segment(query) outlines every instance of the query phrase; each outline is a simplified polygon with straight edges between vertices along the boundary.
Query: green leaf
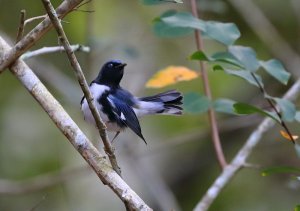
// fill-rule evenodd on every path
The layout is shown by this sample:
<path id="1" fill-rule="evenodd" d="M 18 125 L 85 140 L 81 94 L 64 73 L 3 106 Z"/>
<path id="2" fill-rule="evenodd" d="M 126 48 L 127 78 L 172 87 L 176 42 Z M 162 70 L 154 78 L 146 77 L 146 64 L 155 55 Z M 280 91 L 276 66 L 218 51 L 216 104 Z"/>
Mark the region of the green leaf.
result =
<path id="1" fill-rule="evenodd" d="M 226 73 L 230 75 L 233 75 L 241 78 L 245 80 L 249 83 L 257 87 L 259 87 L 258 83 L 257 82 L 254 78 L 253 75 L 254 75 L 262 87 L 263 87 L 263 83 L 261 77 L 255 73 L 252 73 L 248 71 L 244 70 L 233 70 L 225 68 L 219 65 L 216 65 L 212 67 L 214 68 L 212 69 L 217 70 L 222 70 Z"/>
<path id="2" fill-rule="evenodd" d="M 183 106 L 185 111 L 191 113 L 195 114 L 202 113 L 206 112 L 209 108 L 210 106 L 210 100 L 205 96 L 198 93 L 192 92 L 185 94 L 183 100 Z"/>
<path id="3" fill-rule="evenodd" d="M 235 24 L 231 23 L 224 23 L 212 21 L 207 21 L 206 24 L 206 28 L 205 32 L 206 36 L 207 36 L 220 42 L 226 45 L 232 45 L 240 36 L 241 35 L 240 32 Z"/>
<path id="4" fill-rule="evenodd" d="M 232 100 L 228 99 L 218 99 L 214 101 L 213 106 L 215 111 L 222 113 L 232 114 L 236 114 L 234 110 L 234 107 L 233 106 L 236 102 Z"/>
<path id="5" fill-rule="evenodd" d="M 300 205 L 296 205 L 296 208 L 295 206 L 294 211 L 300 211 Z"/>
<path id="6" fill-rule="evenodd" d="M 276 116 L 277 115 L 267 111 L 265 111 L 261 109 L 256 107 L 249 104 L 243 103 L 236 103 L 233 105 L 235 113 L 240 114 L 244 114 L 242 115 L 249 114 L 257 113 L 267 117 L 269 117 L 276 121 L 276 122 L 280 123 L 280 119 Z"/>
<path id="7" fill-rule="evenodd" d="M 146 5 L 153 5 L 165 3 L 183 3 L 183 1 L 179 0 L 141 0 L 142 3 Z"/>
<path id="8" fill-rule="evenodd" d="M 277 167 L 272 167 L 265 169 L 261 172 L 262 176 L 268 176 L 272 174 L 284 173 L 293 174 L 300 174 L 300 168 L 293 167 L 287 166 L 279 166 Z"/>
<path id="9" fill-rule="evenodd" d="M 193 53 L 189 58 L 192 60 L 207 61 L 211 61 L 212 58 L 208 57 L 203 51 L 197 51 Z"/>
<path id="10" fill-rule="evenodd" d="M 243 46 L 229 46 L 228 50 L 245 68 L 245 69 L 249 71 L 254 72 L 258 69 L 260 65 L 256 57 L 256 53 L 255 52 L 252 48 Z"/>
<path id="11" fill-rule="evenodd" d="M 220 65 L 214 65 L 213 68 L 214 71 L 225 71 L 223 67 Z"/>
<path id="12" fill-rule="evenodd" d="M 218 52 L 214 54 L 210 57 L 215 61 L 222 62 L 236 66 L 240 68 L 245 68 L 242 66 L 244 65 L 240 63 L 231 53 L 227 52 Z"/>
<path id="13" fill-rule="evenodd" d="M 295 105 L 291 102 L 285 99 L 277 98 L 271 98 L 274 99 L 280 108 L 282 116 L 282 119 L 285 121 L 293 121 L 295 119 L 296 111 Z"/>
<path id="14" fill-rule="evenodd" d="M 295 120 L 299 122 L 300 122 L 300 111 L 297 111 L 295 116 Z"/>
<path id="15" fill-rule="evenodd" d="M 169 25 L 169 24 L 162 21 L 162 18 L 172 17 L 173 15 L 177 14 L 177 12 L 173 10 L 169 10 L 162 14 L 161 16 L 154 19 L 154 24 L 153 28 L 156 35 L 163 37 L 175 37 L 187 35 L 193 33 L 194 31 L 192 28 L 188 27 L 176 27 L 172 25 Z"/>
<path id="16" fill-rule="evenodd" d="M 154 30 L 156 34 L 160 36 L 171 37 L 181 36 L 189 34 L 195 30 L 199 30 L 207 37 L 213 39 L 226 45 L 230 45 L 234 43 L 236 39 L 241 35 L 238 29 L 235 24 L 231 23 L 225 23 L 209 21 L 205 21 L 195 18 L 191 13 L 185 12 L 176 12 L 171 13 L 167 12 L 169 13 L 165 13 L 160 17 L 155 19 L 154 26 Z"/>
<path id="17" fill-rule="evenodd" d="M 208 56 L 202 51 L 195 51 L 190 57 L 191 60 L 207 61 L 212 62 L 222 62 L 228 64 L 233 65 L 240 68 L 243 68 L 242 64 L 231 54 L 228 52 L 218 52 L 212 55 L 213 56 Z"/>
<path id="18" fill-rule="evenodd" d="M 279 60 L 273 59 L 266 61 L 260 61 L 260 64 L 266 71 L 268 73 L 280 82 L 284 84 L 285 85 L 287 84 L 290 77 L 290 73 L 286 71 L 282 64 Z"/>
<path id="19" fill-rule="evenodd" d="M 202 31 L 205 31 L 205 26 L 206 28 L 205 22 L 201 20 L 194 17 L 191 13 L 187 12 L 177 12 L 177 13 L 170 15 L 166 17 L 160 17 L 161 21 L 169 25 L 169 26 L 178 27 L 186 27 L 194 29 L 198 29 Z"/>

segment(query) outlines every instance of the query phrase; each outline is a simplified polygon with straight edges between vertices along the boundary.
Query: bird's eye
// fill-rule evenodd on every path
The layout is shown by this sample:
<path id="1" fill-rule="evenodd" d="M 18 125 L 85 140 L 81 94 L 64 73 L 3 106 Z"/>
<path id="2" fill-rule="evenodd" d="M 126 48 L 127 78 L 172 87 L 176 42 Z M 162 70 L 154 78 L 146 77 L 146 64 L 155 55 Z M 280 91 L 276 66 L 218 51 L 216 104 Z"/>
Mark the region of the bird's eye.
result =
<path id="1" fill-rule="evenodd" d="M 110 62 L 108 65 L 109 68 L 112 68 L 113 66 L 112 62 L 111 64 Z"/>

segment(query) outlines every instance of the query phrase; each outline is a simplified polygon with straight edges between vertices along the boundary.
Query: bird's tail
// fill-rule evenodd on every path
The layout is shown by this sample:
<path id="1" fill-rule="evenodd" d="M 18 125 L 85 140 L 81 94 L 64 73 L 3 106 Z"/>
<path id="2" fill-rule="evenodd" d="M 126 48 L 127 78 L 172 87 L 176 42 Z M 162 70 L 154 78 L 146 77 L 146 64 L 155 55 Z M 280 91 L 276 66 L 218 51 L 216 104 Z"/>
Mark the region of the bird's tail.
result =
<path id="1" fill-rule="evenodd" d="M 175 90 L 170 90 L 156 95 L 145 97 L 139 98 L 140 102 L 140 110 L 139 108 L 140 115 L 149 114 L 158 114 L 177 115 L 181 115 L 183 110 L 181 106 L 183 97 L 181 93 Z"/>

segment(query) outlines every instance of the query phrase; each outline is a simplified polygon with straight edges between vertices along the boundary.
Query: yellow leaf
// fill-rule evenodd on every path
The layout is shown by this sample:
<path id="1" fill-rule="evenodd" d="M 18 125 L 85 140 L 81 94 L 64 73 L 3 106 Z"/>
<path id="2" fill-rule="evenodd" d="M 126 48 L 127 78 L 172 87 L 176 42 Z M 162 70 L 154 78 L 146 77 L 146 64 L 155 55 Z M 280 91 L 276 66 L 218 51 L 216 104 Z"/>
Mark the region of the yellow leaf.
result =
<path id="1" fill-rule="evenodd" d="M 153 88 L 159 88 L 174 84 L 180 81 L 188 81 L 198 77 L 199 75 L 198 73 L 185 67 L 181 66 L 169 66 L 164 69 L 163 69 L 158 72 L 146 83 L 146 87 Z"/>
<path id="2" fill-rule="evenodd" d="M 293 135 L 292 136 L 293 140 L 291 138 L 289 135 L 289 134 L 282 130 L 280 130 L 280 134 L 286 139 L 290 141 L 293 141 L 297 140 L 299 136 Z"/>

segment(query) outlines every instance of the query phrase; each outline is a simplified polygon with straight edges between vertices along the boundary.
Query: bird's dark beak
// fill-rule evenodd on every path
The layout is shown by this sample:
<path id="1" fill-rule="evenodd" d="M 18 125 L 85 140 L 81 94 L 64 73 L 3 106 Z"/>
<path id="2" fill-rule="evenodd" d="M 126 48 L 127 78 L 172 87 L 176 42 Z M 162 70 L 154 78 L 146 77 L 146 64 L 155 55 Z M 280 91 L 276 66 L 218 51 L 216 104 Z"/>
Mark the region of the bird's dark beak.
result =
<path id="1" fill-rule="evenodd" d="M 118 65 L 118 67 L 124 67 L 128 64 L 125 63 L 121 63 L 123 64 Z"/>

